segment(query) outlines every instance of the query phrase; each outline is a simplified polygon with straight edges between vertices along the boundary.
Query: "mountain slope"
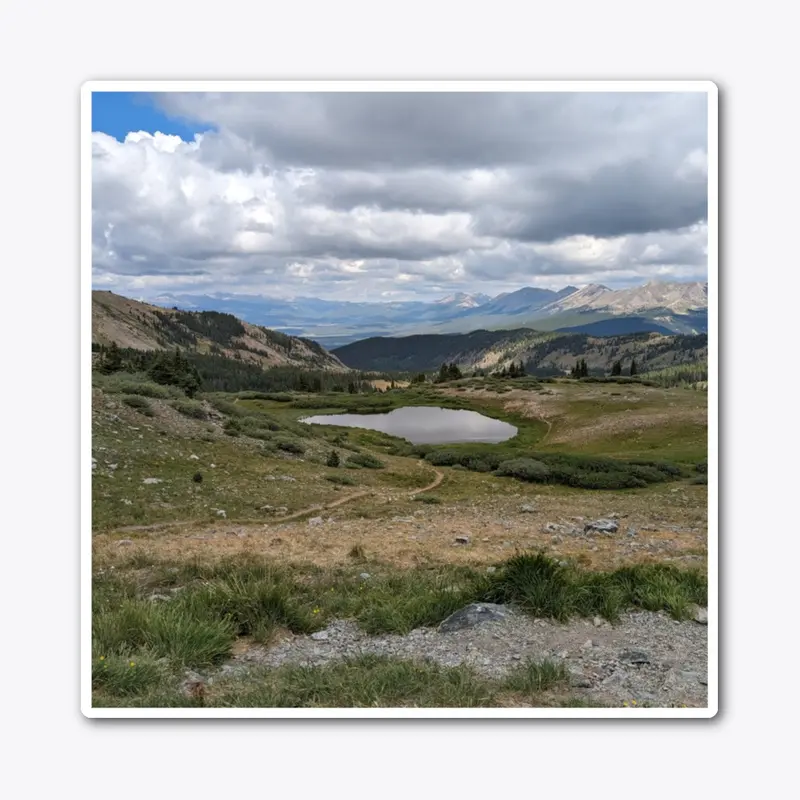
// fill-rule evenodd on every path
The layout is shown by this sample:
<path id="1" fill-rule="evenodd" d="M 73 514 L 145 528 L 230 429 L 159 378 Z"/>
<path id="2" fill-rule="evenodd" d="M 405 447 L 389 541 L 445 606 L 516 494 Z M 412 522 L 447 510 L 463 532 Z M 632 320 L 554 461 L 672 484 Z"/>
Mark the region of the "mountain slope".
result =
<path id="1" fill-rule="evenodd" d="M 126 298 L 107 291 L 92 291 L 92 343 L 107 345 L 114 341 L 120 347 L 141 350 L 163 350 L 177 347 L 191 351 L 216 354 L 265 367 L 288 366 L 337 371 L 348 369 L 338 359 L 315 342 L 281 333 L 242 321 L 231 315 L 213 311 L 191 312 L 162 308 Z"/>
<path id="2" fill-rule="evenodd" d="M 646 310 L 650 311 L 658 309 L 675 314 L 684 314 L 697 309 L 708 308 L 708 283 L 672 283 L 651 281 L 644 285 L 627 289 L 614 291 L 599 285 L 590 285 L 552 303 L 543 309 L 546 313 L 558 313 L 566 310 L 589 309 L 600 310 L 615 314 L 632 314 Z"/>
<path id="3" fill-rule="evenodd" d="M 475 331 L 469 334 L 421 335 L 395 338 L 374 337 L 337 348 L 333 353 L 353 369 L 370 370 L 434 371 L 443 363 L 457 363 L 463 371 L 485 370 L 490 372 L 522 360 L 530 374 L 557 374 L 569 371 L 580 357 L 585 359 L 590 370 L 596 374 L 608 372 L 615 361 L 620 359 L 627 368 L 631 359 L 635 357 L 640 372 L 705 361 L 708 355 L 707 336 L 664 335 L 648 332 L 604 337 L 590 336 L 584 333 L 540 332 L 525 328 L 508 331 Z"/>

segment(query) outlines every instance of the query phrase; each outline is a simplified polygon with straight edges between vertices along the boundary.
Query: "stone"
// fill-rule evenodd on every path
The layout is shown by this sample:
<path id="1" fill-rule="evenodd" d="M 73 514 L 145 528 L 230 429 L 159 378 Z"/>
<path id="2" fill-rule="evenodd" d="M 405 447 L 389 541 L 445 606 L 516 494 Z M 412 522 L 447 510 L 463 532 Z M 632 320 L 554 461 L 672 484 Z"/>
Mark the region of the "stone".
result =
<path id="1" fill-rule="evenodd" d="M 593 683 L 582 671 L 570 671 L 570 681 L 571 685 L 577 688 L 591 688 Z"/>
<path id="2" fill-rule="evenodd" d="M 216 511 L 216 515 L 223 518 L 226 518 L 226 511 L 222 509 L 217 509 Z"/>
<path id="3" fill-rule="evenodd" d="M 486 572 L 490 574 L 496 572 L 496 569 L 498 569 L 494 566 L 490 566 L 486 568 Z"/>
<path id="4" fill-rule="evenodd" d="M 119 546 L 127 546 L 132 545 L 134 544 L 133 540 L 129 539 L 122 539 L 117 542 L 118 547 Z"/>
<path id="5" fill-rule="evenodd" d="M 594 643 L 592 639 L 587 639 L 581 646 L 581 650 L 591 650 L 594 645 Z"/>
<path id="6" fill-rule="evenodd" d="M 163 482 L 163 480 L 158 478 L 150 477 L 151 478 L 147 478 L 143 479 L 142 483 L 150 485 L 154 484 L 158 484 Z"/>
<path id="7" fill-rule="evenodd" d="M 363 581 L 369 580 L 371 577 L 370 573 L 364 572 L 363 572 L 359 574 L 359 578 Z"/>
<path id="8" fill-rule="evenodd" d="M 167 595 L 155 593 L 155 594 L 150 595 L 148 599 L 151 601 L 169 601 L 172 599 L 172 595 Z"/>
<path id="9" fill-rule="evenodd" d="M 318 516 L 319 517 L 313 517 L 308 520 L 308 525 L 311 526 L 315 526 L 322 525 L 323 523 L 323 518 Z"/>
<path id="10" fill-rule="evenodd" d="M 604 687 L 616 687 L 624 684 L 628 677 L 627 672 L 623 669 L 618 669 L 602 681 L 601 685 Z"/>
<path id="11" fill-rule="evenodd" d="M 439 626 L 439 632 L 448 633 L 468 629 L 487 622 L 495 622 L 502 621 L 513 615 L 512 610 L 503 605 L 488 603 L 473 603 L 455 612 L 445 619 Z"/>
<path id="12" fill-rule="evenodd" d="M 625 649 L 620 654 L 620 660 L 634 665 L 649 664 L 650 662 L 650 656 L 644 651 L 636 649 Z"/>
<path id="13" fill-rule="evenodd" d="M 328 631 L 317 631 L 319 632 L 312 633 L 311 636 L 312 639 L 318 641 L 324 641 L 328 640 L 329 636 Z"/>
<path id="14" fill-rule="evenodd" d="M 627 530 L 627 536 L 632 538 L 636 536 L 637 535 L 637 531 L 634 527 L 629 527 Z"/>
<path id="15" fill-rule="evenodd" d="M 593 625 L 596 627 L 600 627 L 604 625 L 605 621 L 602 617 L 596 615 L 593 619 Z"/>
<path id="16" fill-rule="evenodd" d="M 458 544 L 467 545 L 470 541 L 469 537 L 465 535 L 463 535 L 455 537 L 455 542 Z"/>
<path id="17" fill-rule="evenodd" d="M 199 456 L 198 456 L 195 454 L 190 454 L 189 459 L 192 460 L 199 460 Z"/>
<path id="18" fill-rule="evenodd" d="M 534 506 L 530 504 L 524 504 L 520 506 L 520 511 L 523 513 L 535 513 L 536 510 Z"/>
<path id="19" fill-rule="evenodd" d="M 708 609 L 699 606 L 695 606 L 693 610 L 693 620 L 699 624 L 708 625 Z"/>
<path id="20" fill-rule="evenodd" d="M 608 518 L 604 518 L 585 523 L 584 528 L 584 532 L 596 532 L 608 534 L 617 533 L 619 526 L 615 520 Z"/>

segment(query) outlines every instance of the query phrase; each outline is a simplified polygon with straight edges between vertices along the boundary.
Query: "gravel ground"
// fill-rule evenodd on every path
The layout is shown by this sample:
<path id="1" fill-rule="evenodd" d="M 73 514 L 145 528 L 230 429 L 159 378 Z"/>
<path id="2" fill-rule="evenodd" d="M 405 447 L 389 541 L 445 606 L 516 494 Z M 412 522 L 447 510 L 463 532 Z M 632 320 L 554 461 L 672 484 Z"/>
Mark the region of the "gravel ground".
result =
<path id="1" fill-rule="evenodd" d="M 618 705 L 625 702 L 654 707 L 707 707 L 707 626 L 693 621 L 677 622 L 664 613 L 638 612 L 626 614 L 613 626 L 602 620 L 577 620 L 565 625 L 513 613 L 504 620 L 483 622 L 467 629 L 446 633 L 434 628 L 419 628 L 406 635 L 367 636 L 354 622 L 341 620 L 310 636 L 294 636 L 271 647 L 254 646 L 224 666 L 221 674 L 242 674 L 251 666 L 277 667 L 286 664 L 317 666 L 365 653 L 433 662 L 446 666 L 468 665 L 488 679 L 503 678 L 509 670 L 529 659 L 538 661 L 547 658 L 565 663 L 571 675 L 571 693 L 592 703 Z"/>

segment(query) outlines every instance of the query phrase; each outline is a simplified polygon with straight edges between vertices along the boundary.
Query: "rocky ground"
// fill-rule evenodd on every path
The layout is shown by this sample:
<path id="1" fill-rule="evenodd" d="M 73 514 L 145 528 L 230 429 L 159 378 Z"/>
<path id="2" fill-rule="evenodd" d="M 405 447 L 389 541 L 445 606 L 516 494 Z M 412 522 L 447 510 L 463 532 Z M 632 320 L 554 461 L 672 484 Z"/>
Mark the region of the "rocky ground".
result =
<path id="1" fill-rule="evenodd" d="M 466 664 L 488 679 L 500 679 L 521 662 L 548 659 L 565 664 L 570 674 L 570 694 L 594 705 L 634 705 L 656 707 L 705 707 L 707 703 L 707 630 L 705 611 L 698 608 L 695 620 L 678 622 L 663 613 L 638 612 L 625 614 L 614 626 L 600 619 L 571 621 L 568 625 L 528 617 L 505 606 L 468 607 L 434 628 L 420 628 L 406 635 L 369 636 L 353 622 L 341 620 L 310 636 L 291 636 L 270 647 L 252 646 L 221 668 L 220 675 L 245 675 L 252 666 L 276 667 L 287 664 L 317 666 L 357 655 L 372 654 L 431 662 L 450 667 Z M 191 676 L 208 680 L 214 676 Z"/>

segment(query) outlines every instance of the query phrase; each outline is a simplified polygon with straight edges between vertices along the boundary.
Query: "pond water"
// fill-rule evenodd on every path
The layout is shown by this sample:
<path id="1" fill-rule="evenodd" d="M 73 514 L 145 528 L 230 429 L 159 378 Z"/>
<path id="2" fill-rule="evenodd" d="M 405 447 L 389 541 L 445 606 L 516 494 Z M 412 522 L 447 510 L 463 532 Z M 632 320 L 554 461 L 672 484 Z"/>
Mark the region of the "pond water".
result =
<path id="1" fill-rule="evenodd" d="M 474 411 L 445 409 L 437 407 L 416 406 L 399 408 L 387 413 L 318 415 L 304 418 L 299 421 L 311 424 L 335 425 L 347 427 L 357 427 L 375 430 L 403 438 L 414 444 L 433 444 L 471 442 L 498 443 L 516 436 L 517 428 L 505 422 L 488 417 Z"/>

